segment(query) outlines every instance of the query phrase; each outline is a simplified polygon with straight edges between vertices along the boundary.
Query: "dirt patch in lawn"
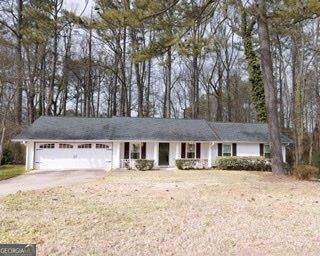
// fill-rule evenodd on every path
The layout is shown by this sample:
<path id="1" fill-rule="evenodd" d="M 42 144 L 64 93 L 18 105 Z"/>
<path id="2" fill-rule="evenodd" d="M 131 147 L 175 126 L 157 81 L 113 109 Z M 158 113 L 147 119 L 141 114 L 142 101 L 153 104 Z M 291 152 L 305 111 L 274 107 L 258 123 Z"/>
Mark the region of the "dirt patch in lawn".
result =
<path id="1" fill-rule="evenodd" d="M 39 255 L 213 255 L 269 255 L 300 254 L 317 255 L 320 249 L 320 183 L 306 182 L 299 182 L 287 177 L 273 181 L 270 173 L 216 171 L 205 171 L 111 172 L 105 179 L 65 188 L 57 188 L 33 192 L 25 192 L 0 198 L 0 242 L 5 243 L 37 243 Z"/>

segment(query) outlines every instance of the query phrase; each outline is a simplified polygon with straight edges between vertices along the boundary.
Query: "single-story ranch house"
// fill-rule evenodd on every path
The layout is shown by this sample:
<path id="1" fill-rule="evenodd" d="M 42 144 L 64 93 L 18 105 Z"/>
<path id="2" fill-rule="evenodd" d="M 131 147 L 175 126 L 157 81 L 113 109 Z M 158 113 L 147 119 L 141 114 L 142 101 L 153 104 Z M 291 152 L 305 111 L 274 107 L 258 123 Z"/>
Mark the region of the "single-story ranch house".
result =
<path id="1" fill-rule="evenodd" d="M 261 156 L 270 157 L 270 148 L 268 144 L 268 132 L 266 124 L 208 122 L 204 120 L 121 117 L 103 118 L 55 117 L 42 116 L 30 126 L 21 132 L 13 141 L 22 142 L 26 147 L 26 170 L 57 170 L 80 169 L 104 169 L 108 170 L 132 166 L 136 159 L 147 159 L 154 160 L 155 167 L 175 167 L 175 159 L 197 159 L 199 166 L 212 167 L 218 156 Z M 283 145 L 282 149 L 284 160 L 286 155 L 286 145 L 292 141 L 282 134 L 281 138 Z"/>

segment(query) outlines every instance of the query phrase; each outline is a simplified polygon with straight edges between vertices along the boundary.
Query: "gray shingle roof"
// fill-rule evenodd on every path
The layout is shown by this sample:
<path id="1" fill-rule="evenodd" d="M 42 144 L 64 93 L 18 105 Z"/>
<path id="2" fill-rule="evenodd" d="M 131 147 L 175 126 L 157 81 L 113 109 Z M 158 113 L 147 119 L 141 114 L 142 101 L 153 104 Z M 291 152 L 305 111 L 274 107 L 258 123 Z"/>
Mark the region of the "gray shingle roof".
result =
<path id="1" fill-rule="evenodd" d="M 248 123 L 226 123 L 212 122 L 208 122 L 214 131 L 218 134 L 221 141 L 235 142 L 239 141 L 248 142 L 268 142 L 268 125 L 264 123 L 263 124 L 259 123 L 258 124 Z M 281 139 L 282 143 L 290 143 L 292 142 L 289 138 L 282 134 Z"/>
<path id="2" fill-rule="evenodd" d="M 148 118 L 113 117 L 112 122 L 111 137 L 116 140 L 125 139 L 129 140 L 136 139 L 171 141 L 208 141 L 217 140 L 218 138 L 205 120 L 177 119 Z"/>
<path id="3" fill-rule="evenodd" d="M 170 141 L 223 141 L 268 142 L 268 133 L 266 124 L 232 123 L 220 123 L 208 122 L 204 120 L 176 119 L 148 118 L 124 117 L 102 118 L 59 117 L 49 117 L 43 116 L 38 119 L 31 125 L 20 133 L 14 140 L 115 140 L 147 140 Z M 292 141 L 282 134 L 282 143 L 288 143 Z"/>
<path id="4" fill-rule="evenodd" d="M 110 118 L 91 118 L 69 117 L 53 117 L 43 116 L 38 119 L 31 125 L 21 132 L 15 139 L 18 140 L 32 140 L 37 139 L 44 140 L 42 139 L 55 140 L 99 140 L 110 139 Z"/>
<path id="5" fill-rule="evenodd" d="M 37 139 L 60 140 L 146 140 L 179 141 L 207 141 L 218 140 L 218 138 L 213 132 L 208 123 L 204 120 L 172 119 L 148 118 L 134 118 L 124 117 L 102 118 L 89 118 L 67 117 L 43 117 L 38 119 L 30 126 L 18 135 L 14 140 L 35 140 Z"/>

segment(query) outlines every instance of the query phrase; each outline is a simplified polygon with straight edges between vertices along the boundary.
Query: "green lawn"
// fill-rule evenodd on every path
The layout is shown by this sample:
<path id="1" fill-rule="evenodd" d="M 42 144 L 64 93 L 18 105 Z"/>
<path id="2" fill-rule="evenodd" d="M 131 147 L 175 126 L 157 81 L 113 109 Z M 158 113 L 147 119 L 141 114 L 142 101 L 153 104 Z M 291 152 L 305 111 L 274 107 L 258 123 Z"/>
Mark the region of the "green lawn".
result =
<path id="1" fill-rule="evenodd" d="M 25 167 L 22 165 L 2 165 L 4 166 L 0 166 L 0 180 L 4 180 L 7 179 L 24 174 L 25 170 Z"/>

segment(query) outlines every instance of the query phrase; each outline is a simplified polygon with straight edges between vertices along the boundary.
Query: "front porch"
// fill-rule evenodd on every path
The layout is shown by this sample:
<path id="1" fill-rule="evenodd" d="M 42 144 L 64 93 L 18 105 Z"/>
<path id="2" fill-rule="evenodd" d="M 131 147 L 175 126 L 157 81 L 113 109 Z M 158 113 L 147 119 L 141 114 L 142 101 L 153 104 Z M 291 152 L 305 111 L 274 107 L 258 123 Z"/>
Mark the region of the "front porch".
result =
<path id="1" fill-rule="evenodd" d="M 209 142 L 151 142 L 132 141 L 128 142 L 120 142 L 120 152 L 119 167 L 117 168 L 124 169 L 135 169 L 135 161 L 138 159 L 145 159 L 154 161 L 154 169 L 176 169 L 176 160 L 181 159 L 188 159 L 195 161 L 196 165 L 196 168 L 202 169 L 211 167 L 211 161 L 212 155 L 211 148 L 212 144 Z"/>

